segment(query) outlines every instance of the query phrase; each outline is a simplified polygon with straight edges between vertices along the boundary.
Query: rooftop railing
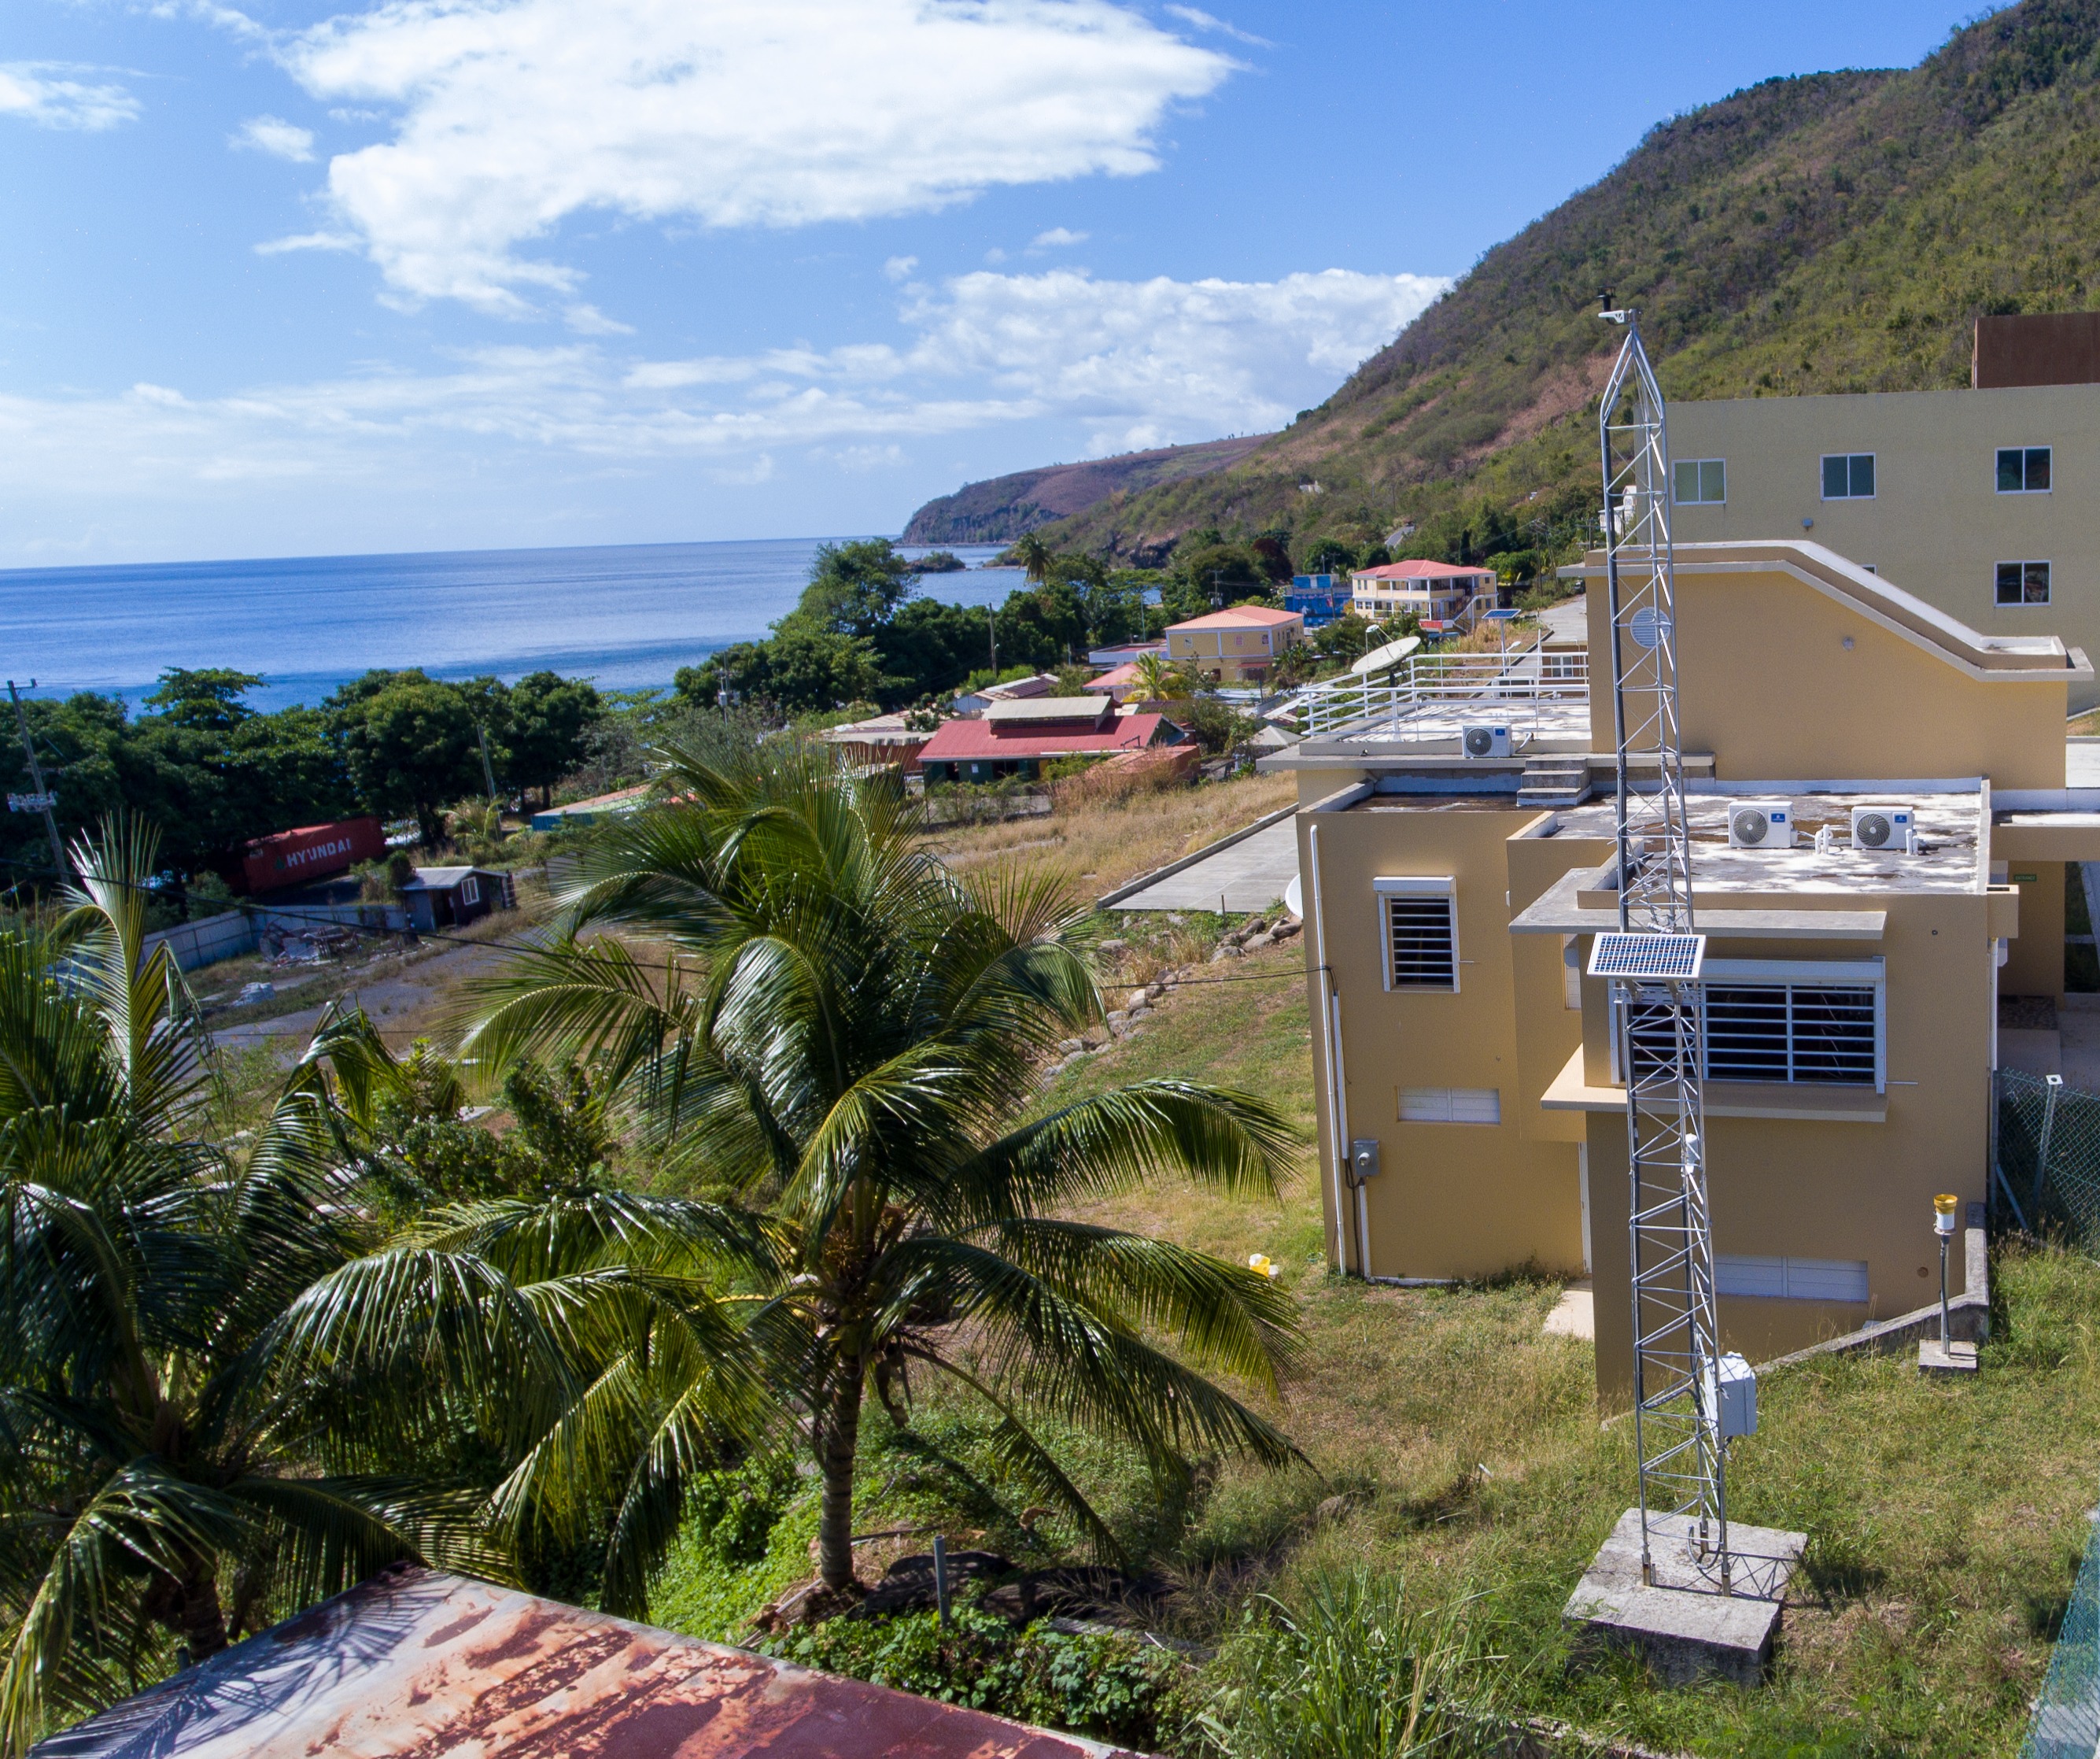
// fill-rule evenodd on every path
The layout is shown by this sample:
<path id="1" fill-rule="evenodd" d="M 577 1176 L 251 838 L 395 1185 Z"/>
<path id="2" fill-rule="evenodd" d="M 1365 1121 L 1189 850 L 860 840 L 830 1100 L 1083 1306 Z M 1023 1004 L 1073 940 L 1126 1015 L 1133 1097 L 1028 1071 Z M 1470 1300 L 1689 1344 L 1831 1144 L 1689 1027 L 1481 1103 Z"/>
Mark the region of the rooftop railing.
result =
<path id="1" fill-rule="evenodd" d="M 1544 732 L 1587 729 L 1588 670 L 1587 651 L 1534 646 L 1518 652 L 1418 654 L 1373 678 L 1347 678 L 1310 687 L 1299 697 L 1308 736 L 1348 732 L 1358 736 L 1405 742 L 1453 739 L 1463 724 L 1487 720 L 1510 727 L 1513 736 L 1535 736 Z"/>

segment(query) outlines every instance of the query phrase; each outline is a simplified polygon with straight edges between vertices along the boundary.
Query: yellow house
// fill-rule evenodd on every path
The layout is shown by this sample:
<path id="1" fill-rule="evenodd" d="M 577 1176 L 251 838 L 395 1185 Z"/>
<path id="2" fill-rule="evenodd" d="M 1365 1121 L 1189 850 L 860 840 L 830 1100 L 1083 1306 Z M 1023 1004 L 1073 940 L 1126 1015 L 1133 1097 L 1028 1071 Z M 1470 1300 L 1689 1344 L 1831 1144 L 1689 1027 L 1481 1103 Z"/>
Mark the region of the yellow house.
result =
<path id="1" fill-rule="evenodd" d="M 1673 534 L 1681 541 L 1702 542 L 1798 534 L 1838 551 L 1989 636 L 2056 633 L 2074 645 L 2100 652 L 2100 383 L 2090 382 L 2100 369 L 2100 314 L 2056 314 L 1979 320 L 1973 388 L 1914 392 L 1767 397 L 1672 404 Z M 2072 707 L 2092 707 L 2100 692 L 2074 686 Z"/>
<path id="2" fill-rule="evenodd" d="M 1493 610 L 1498 602 L 1499 582 L 1494 570 L 1421 559 L 1410 559 L 1354 571 L 1350 574 L 1351 609 L 1360 616 L 1381 619 L 1410 612 L 1424 621 L 1454 621 L 1470 617 L 1478 607 Z"/>
<path id="3" fill-rule="evenodd" d="M 2086 657 L 2043 629 L 1987 635 L 1817 543 L 1778 541 L 1677 546 L 1677 644 L 1697 922 L 1708 938 L 1706 1112 L 1714 1251 L 1726 1345 L 1757 1360 L 1922 1306 L 1935 1287 L 1929 1199 L 1939 1191 L 1983 1202 L 2001 995 L 2062 999 L 2064 863 L 2100 860 L 2100 791 L 2065 788 L 2067 701 L 2094 681 Z M 1590 937 L 1616 925 L 1610 694 L 1503 667 L 1476 699 L 1440 687 L 1365 705 L 1343 688 L 1302 744 L 1264 766 L 1295 771 L 1324 1200 L 1332 1262 L 1373 1278 L 1449 1280 L 1529 1264 L 1595 1275 L 1599 1394 L 1620 1402 L 1629 1381 L 1626 1111 L 1606 985 L 1585 976 Z M 1591 594 L 1590 676 L 1610 676 L 1602 590 Z"/>
<path id="4" fill-rule="evenodd" d="M 1170 661 L 1201 672 L 1215 681 L 1238 684 L 1265 677 L 1277 656 L 1304 638 L 1304 618 L 1301 613 L 1242 605 L 1167 626 L 1166 635 Z"/>

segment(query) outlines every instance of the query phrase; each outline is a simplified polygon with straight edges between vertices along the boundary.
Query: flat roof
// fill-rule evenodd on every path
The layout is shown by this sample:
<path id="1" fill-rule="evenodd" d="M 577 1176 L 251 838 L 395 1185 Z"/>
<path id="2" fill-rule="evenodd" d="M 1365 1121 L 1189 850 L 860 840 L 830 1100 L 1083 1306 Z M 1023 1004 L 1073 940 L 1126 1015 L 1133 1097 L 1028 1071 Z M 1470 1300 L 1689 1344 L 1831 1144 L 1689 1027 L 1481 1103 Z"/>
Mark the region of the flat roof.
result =
<path id="1" fill-rule="evenodd" d="M 1979 838 L 1982 807 L 1981 793 L 1907 794 L 1895 792 L 1748 794 L 1734 784 L 1728 795 L 1695 793 L 1688 797 L 1694 895 L 1718 892 L 1969 892 L 1980 890 Z M 1795 815 L 1798 842 L 1792 848 L 1733 849 L 1728 846 L 1728 822 L 1732 810 L 1762 800 L 1789 800 Z M 1919 846 L 1917 853 L 1860 851 L 1851 847 L 1851 820 L 1854 807 L 1910 808 Z M 1609 840 L 1615 836 L 1615 806 L 1608 799 L 1555 811 L 1556 833 Z M 1834 847 L 1820 855 L 1812 847 L 1815 832 L 1826 826 L 1833 832 Z"/>

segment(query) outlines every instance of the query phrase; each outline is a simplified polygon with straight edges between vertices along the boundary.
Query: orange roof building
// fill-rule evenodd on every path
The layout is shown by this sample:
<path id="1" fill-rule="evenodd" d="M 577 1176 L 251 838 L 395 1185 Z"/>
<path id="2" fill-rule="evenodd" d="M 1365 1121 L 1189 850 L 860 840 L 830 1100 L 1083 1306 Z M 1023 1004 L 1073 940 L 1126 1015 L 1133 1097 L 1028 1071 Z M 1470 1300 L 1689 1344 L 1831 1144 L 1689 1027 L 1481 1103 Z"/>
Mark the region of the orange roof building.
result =
<path id="1" fill-rule="evenodd" d="M 1279 655 L 1304 639 L 1304 621 L 1300 613 L 1255 606 L 1241 606 L 1222 610 L 1169 626 L 1166 632 L 1169 660 L 1222 683 L 1241 683 L 1258 681 L 1267 675 Z"/>

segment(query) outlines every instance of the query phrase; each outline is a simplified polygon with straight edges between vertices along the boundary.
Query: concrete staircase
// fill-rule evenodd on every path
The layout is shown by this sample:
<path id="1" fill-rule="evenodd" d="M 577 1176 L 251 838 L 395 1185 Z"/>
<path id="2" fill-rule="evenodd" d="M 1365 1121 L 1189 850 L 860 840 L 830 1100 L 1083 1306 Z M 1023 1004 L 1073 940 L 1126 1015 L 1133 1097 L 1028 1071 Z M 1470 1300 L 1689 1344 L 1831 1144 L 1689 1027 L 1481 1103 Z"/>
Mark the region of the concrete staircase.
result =
<path id="1" fill-rule="evenodd" d="M 1520 805 L 1544 808 L 1574 807 L 1590 798 L 1592 790 L 1587 755 L 1577 754 L 1527 758 L 1520 779 L 1518 799 Z"/>

